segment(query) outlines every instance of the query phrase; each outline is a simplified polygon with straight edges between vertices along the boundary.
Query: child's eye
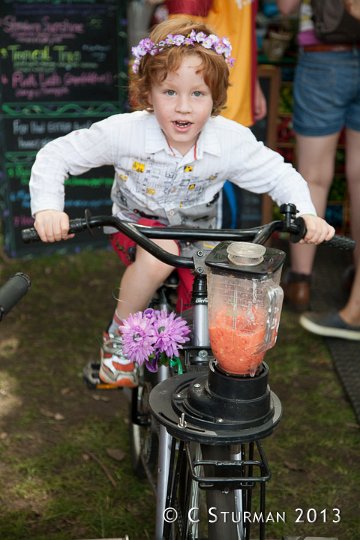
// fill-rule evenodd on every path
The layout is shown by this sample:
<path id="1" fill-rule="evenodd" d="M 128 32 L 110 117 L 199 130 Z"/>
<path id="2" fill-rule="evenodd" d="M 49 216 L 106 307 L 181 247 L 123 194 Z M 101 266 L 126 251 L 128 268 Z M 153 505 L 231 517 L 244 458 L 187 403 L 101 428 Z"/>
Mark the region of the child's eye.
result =
<path id="1" fill-rule="evenodd" d="M 199 91 L 194 91 L 193 93 L 195 97 L 199 97 L 203 95 L 203 92 Z"/>
<path id="2" fill-rule="evenodd" d="M 164 92 L 166 95 L 173 96 L 175 95 L 175 91 L 173 90 L 167 89 L 169 90 L 167 90 Z"/>

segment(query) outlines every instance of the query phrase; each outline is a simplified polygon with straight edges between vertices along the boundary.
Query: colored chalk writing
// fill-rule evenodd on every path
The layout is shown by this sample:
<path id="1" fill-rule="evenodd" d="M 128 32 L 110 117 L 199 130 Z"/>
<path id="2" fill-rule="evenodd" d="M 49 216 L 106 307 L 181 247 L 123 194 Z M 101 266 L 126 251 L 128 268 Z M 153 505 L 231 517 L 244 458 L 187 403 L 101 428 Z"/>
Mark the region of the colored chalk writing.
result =
<path id="1" fill-rule="evenodd" d="M 0 165 L 0 212 L 3 224 L 5 250 L 11 256 L 16 256 L 64 250 L 64 245 L 58 244 L 54 246 L 35 245 L 27 246 L 22 243 L 20 233 L 22 228 L 32 226 L 33 220 L 30 214 L 30 203 L 28 186 L 31 168 L 38 150 L 48 142 L 74 130 L 88 128 L 92 123 L 115 113 L 123 112 L 127 105 L 126 85 L 127 77 L 126 58 L 127 54 L 126 33 L 126 3 L 115 0 L 2 0 L 0 7 L 0 83 L 1 89 L 0 138 L 2 161 Z M 111 214 L 110 193 L 114 174 L 113 167 L 102 167 L 75 178 L 71 176 L 66 182 L 66 210 L 71 218 L 83 216 L 86 207 L 96 214 Z M 80 235 L 73 244 L 75 250 L 95 241 Z M 102 237 L 98 244 L 106 242 Z"/>

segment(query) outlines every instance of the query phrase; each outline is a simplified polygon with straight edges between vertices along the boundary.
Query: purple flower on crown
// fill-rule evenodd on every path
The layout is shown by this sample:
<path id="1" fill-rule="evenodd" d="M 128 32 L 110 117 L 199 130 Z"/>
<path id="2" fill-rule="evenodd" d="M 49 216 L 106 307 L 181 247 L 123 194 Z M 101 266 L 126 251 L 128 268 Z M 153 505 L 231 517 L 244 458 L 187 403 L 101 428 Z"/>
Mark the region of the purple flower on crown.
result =
<path id="1" fill-rule="evenodd" d="M 185 36 L 181 35 L 175 35 L 174 37 L 173 35 L 174 43 L 177 47 L 178 46 L 182 45 L 186 39 Z"/>
<path id="2" fill-rule="evenodd" d="M 193 30 L 190 35 L 197 43 L 202 43 L 207 37 L 207 35 L 203 32 L 201 32 L 197 33 Z"/>
<path id="3" fill-rule="evenodd" d="M 132 68 L 133 73 L 138 73 L 139 69 L 140 61 L 139 57 L 138 59 L 137 57 L 133 63 Z"/>
<path id="4" fill-rule="evenodd" d="M 225 57 L 226 58 L 230 57 L 232 51 L 232 47 L 230 41 L 225 37 L 221 40 L 224 47 L 224 53 L 223 53 Z"/>
<path id="5" fill-rule="evenodd" d="M 175 41 L 174 36 L 173 34 L 169 34 L 166 38 L 165 41 L 159 42 L 162 43 L 163 43 L 169 46 L 174 45 L 175 45 Z"/>
<path id="6" fill-rule="evenodd" d="M 206 48 L 209 49 L 215 48 L 219 41 L 219 39 L 216 35 L 212 34 L 206 37 L 207 38 L 202 41 L 201 45 Z"/>
<path id="7" fill-rule="evenodd" d="M 140 58 L 151 52 L 151 51 L 155 45 L 150 38 L 143 38 L 139 43 L 137 47 L 132 47 L 132 53 L 135 57 L 136 58 Z"/>

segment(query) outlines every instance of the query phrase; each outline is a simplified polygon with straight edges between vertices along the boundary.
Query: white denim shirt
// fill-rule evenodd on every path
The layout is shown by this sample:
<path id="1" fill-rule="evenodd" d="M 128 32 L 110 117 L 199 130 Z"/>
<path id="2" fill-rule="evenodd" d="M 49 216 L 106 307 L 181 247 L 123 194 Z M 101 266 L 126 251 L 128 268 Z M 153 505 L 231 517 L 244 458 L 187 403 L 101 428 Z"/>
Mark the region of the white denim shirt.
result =
<path id="1" fill-rule="evenodd" d="M 154 114 L 144 111 L 115 115 L 94 124 L 89 129 L 80 129 L 50 142 L 38 152 L 31 174 L 30 187 L 32 215 L 44 209 L 64 210 L 64 181 L 71 175 L 79 175 L 91 169 L 105 165 L 114 165 L 115 177 L 111 192 L 114 214 L 126 220 L 136 221 L 142 216 L 154 217 L 165 224 L 205 227 L 215 227 L 218 195 L 225 181 L 229 180 L 243 189 L 259 194 L 267 192 L 277 204 L 294 202 L 300 214 L 316 214 L 306 182 L 290 164 L 286 164 L 281 156 L 258 142 L 250 130 L 235 122 L 220 116 L 210 118 L 204 127 L 195 146 L 184 156 L 170 148 Z"/>

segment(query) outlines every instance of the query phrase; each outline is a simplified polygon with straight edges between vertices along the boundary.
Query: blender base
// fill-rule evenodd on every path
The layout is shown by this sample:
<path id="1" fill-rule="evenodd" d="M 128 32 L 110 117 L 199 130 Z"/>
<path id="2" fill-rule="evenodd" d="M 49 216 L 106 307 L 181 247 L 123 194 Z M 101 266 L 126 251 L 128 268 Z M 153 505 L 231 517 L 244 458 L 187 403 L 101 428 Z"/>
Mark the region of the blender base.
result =
<path id="1" fill-rule="evenodd" d="M 152 412 L 159 422 L 164 425 L 169 433 L 180 440 L 193 440 L 204 444 L 217 445 L 232 444 L 240 442 L 249 442 L 269 436 L 280 420 L 282 409 L 279 398 L 271 391 L 268 385 L 268 367 L 264 362 L 258 374 L 253 377 L 239 377 L 226 375 L 218 370 L 214 362 L 210 362 L 210 369 L 199 375 L 198 371 L 176 376 L 166 380 L 157 385 L 151 392 L 149 401 Z"/>

